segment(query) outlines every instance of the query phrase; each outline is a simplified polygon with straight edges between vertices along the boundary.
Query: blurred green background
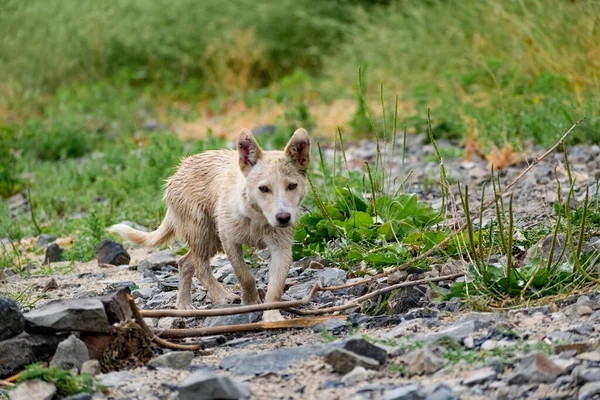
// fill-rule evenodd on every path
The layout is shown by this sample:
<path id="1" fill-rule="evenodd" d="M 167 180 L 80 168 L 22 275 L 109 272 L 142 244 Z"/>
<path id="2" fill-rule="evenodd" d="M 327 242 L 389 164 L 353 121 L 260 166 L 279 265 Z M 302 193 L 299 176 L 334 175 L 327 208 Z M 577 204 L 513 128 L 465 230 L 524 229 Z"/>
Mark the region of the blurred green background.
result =
<path id="1" fill-rule="evenodd" d="M 0 0 L 0 197 L 0 237 L 18 238 L 38 233 L 28 212 L 16 209 L 8 198 L 29 189 L 40 229 L 55 235 L 67 235 L 126 219 L 154 228 L 164 212 L 161 198 L 162 184 L 183 155 L 223 146 L 242 126 L 275 125 L 275 133 L 260 139 L 265 146 L 279 147 L 295 126 L 307 126 L 313 135 L 331 139 L 340 125 L 346 139 L 374 138 L 358 99 L 358 67 L 364 69 L 367 97 L 376 115 L 380 114 L 380 85 L 383 80 L 387 113 L 392 113 L 396 93 L 399 97 L 399 126 L 407 125 L 409 132 L 424 132 L 427 107 L 432 109 L 435 137 L 448 139 L 460 147 L 474 144 L 484 154 L 504 145 L 518 151 L 530 145 L 550 146 L 575 119 L 587 117 L 571 142 L 598 143 L 600 139 L 599 101 L 600 75 L 600 2 L 588 0 L 319 0 L 201 0 L 100 0 Z"/>

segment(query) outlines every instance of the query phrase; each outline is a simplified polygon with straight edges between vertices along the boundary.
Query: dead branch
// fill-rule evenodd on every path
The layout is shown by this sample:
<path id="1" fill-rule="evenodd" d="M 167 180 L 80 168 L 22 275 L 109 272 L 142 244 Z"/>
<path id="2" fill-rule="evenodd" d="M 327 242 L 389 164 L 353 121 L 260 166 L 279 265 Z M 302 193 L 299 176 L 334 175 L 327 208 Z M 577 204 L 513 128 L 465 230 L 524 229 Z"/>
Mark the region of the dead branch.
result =
<path id="1" fill-rule="evenodd" d="M 196 317 L 219 316 L 230 315 L 277 309 L 284 309 L 307 304 L 311 302 L 314 295 L 317 290 L 322 290 L 315 284 L 307 296 L 301 300 L 295 301 L 285 301 L 261 304 L 242 306 L 236 307 L 205 310 L 168 310 L 164 309 L 160 310 L 139 310 L 142 317 L 153 317 L 157 318 L 164 317 Z"/>
<path id="2" fill-rule="evenodd" d="M 288 311 L 302 315 L 315 315 L 336 312 L 342 311 L 357 306 L 362 302 L 385 293 L 393 291 L 397 289 L 411 287 L 423 284 L 427 284 L 433 282 L 437 282 L 447 280 L 454 280 L 465 275 L 463 272 L 450 275 L 442 276 L 428 279 L 424 279 L 396 284 L 372 292 L 347 302 L 343 305 L 319 309 L 309 310 L 299 310 L 293 309 Z"/>
<path id="3" fill-rule="evenodd" d="M 277 329 L 300 328 L 312 327 L 332 319 L 346 319 L 346 316 L 325 316 L 323 317 L 290 319 L 281 321 L 269 322 L 261 322 L 245 324 L 211 327 L 205 328 L 183 329 L 177 329 L 155 330 L 156 333 L 168 338 L 178 338 L 197 337 L 231 333 L 267 330 Z"/>
<path id="4" fill-rule="evenodd" d="M 201 345 L 185 345 L 172 343 L 157 336 L 154 333 L 147 325 L 143 319 L 139 309 L 135 303 L 134 298 L 130 295 L 128 295 L 129 302 L 135 321 L 152 341 L 160 346 L 176 350 L 181 350 L 196 351 L 202 349 Z"/>
<path id="5" fill-rule="evenodd" d="M 524 170 L 509 184 L 502 190 L 501 194 L 504 194 L 514 186 L 518 180 L 519 180 L 542 160 L 555 150 L 558 146 L 563 144 L 568 136 L 586 117 L 582 117 L 582 118 L 575 122 L 552 147 L 539 157 L 535 157 L 531 164 Z"/>

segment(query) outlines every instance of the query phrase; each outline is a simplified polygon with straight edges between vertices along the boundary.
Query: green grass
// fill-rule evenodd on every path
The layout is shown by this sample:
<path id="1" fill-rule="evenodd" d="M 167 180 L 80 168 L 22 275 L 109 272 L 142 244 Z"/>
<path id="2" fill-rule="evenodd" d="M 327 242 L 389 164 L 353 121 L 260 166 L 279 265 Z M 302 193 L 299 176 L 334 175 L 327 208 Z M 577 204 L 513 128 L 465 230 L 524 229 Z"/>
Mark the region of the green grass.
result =
<path id="1" fill-rule="evenodd" d="M 38 379 L 54 384 L 57 389 L 57 395 L 65 397 L 82 393 L 94 393 L 100 391 L 106 390 L 106 387 L 100 384 L 95 376 L 87 374 L 77 375 L 73 375 L 68 371 L 61 368 L 51 368 L 43 367 L 39 364 L 32 364 L 27 367 L 21 374 L 17 382 L 19 384 L 29 380 Z"/>

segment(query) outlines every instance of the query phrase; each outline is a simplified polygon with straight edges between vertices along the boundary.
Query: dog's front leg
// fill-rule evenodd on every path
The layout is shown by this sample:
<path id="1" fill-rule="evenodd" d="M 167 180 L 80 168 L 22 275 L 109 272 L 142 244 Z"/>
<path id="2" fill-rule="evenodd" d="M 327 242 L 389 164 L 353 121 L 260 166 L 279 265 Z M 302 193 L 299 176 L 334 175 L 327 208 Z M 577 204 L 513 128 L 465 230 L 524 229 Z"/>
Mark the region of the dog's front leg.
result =
<path id="1" fill-rule="evenodd" d="M 290 240 L 290 243 L 280 244 L 282 243 L 275 243 L 268 247 L 272 255 L 269 267 L 269 279 L 267 293 L 265 299 L 265 303 L 276 302 L 280 301 L 285 287 L 285 284 L 292 261 L 292 252 L 291 248 L 292 244 Z M 268 322 L 279 321 L 284 319 L 279 310 L 268 310 L 263 313 L 263 321 Z"/>
<path id="2" fill-rule="evenodd" d="M 231 263 L 242 290 L 242 300 L 244 304 L 260 304 L 260 299 L 256 286 L 256 282 L 254 277 L 250 271 L 244 259 L 242 245 L 232 244 L 225 241 L 223 243 L 223 248 L 228 257 L 228 258 Z"/>

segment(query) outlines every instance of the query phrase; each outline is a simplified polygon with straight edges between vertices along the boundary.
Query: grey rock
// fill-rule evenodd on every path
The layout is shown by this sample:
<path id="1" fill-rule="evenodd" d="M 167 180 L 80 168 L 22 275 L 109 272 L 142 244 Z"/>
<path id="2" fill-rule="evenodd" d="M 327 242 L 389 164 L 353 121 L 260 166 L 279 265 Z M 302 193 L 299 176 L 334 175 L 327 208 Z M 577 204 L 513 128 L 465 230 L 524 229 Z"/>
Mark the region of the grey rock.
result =
<path id="1" fill-rule="evenodd" d="M 364 381 L 368 379 L 369 375 L 368 371 L 362 366 L 356 366 L 353 370 L 349 372 L 341 378 L 341 382 L 350 384 L 354 384 L 358 382 Z"/>
<path id="2" fill-rule="evenodd" d="M 104 239 L 100 244 L 97 250 L 97 260 L 98 264 L 118 265 L 128 265 L 130 261 L 131 257 L 130 256 L 123 246 L 119 243 L 109 239 Z"/>
<path id="3" fill-rule="evenodd" d="M 58 284 L 54 278 L 51 278 L 44 286 L 42 290 L 43 293 L 45 293 L 49 291 L 57 290 L 59 288 Z"/>
<path id="4" fill-rule="evenodd" d="M 437 349 L 431 346 L 425 346 L 424 348 L 412 350 L 403 357 L 403 362 L 407 367 L 408 372 L 411 376 L 415 375 L 432 374 L 442 368 L 446 364 L 445 360 L 436 354 Z"/>
<path id="5" fill-rule="evenodd" d="M 439 384 L 434 387 L 426 397 L 425 400 L 458 400 L 459 397 L 451 388 L 444 384 Z"/>
<path id="6" fill-rule="evenodd" d="M 17 304 L 12 299 L 5 297 L 0 297 L 0 321 L 3 321 L 0 325 L 0 341 L 11 338 L 19 334 L 24 330 L 25 324 L 24 318 Z"/>
<path id="7" fill-rule="evenodd" d="M 46 249 L 45 257 L 43 263 L 44 265 L 55 262 L 58 262 L 62 260 L 62 255 L 64 251 L 59 245 L 55 243 L 51 243 Z"/>
<path id="8" fill-rule="evenodd" d="M 55 396 L 57 389 L 55 385 L 44 381 L 40 379 L 34 379 L 18 385 L 16 389 L 9 392 L 9 400 L 51 400 Z"/>
<path id="9" fill-rule="evenodd" d="M 489 381 L 497 379 L 497 372 L 492 368 L 488 367 L 486 368 L 482 368 L 471 372 L 466 375 L 462 382 L 465 386 L 470 386 L 482 384 Z"/>
<path id="10" fill-rule="evenodd" d="M 600 362 L 600 352 L 594 351 L 590 352 L 587 352 L 576 355 L 576 359 L 580 360 L 596 362 Z"/>
<path id="11" fill-rule="evenodd" d="M 295 300 L 300 300 L 307 296 L 310 292 L 314 286 L 314 282 L 304 282 L 306 283 L 297 284 L 290 287 L 285 294 L 287 298 Z"/>
<path id="12" fill-rule="evenodd" d="M 357 366 L 361 366 L 367 369 L 377 370 L 381 367 L 378 361 L 371 358 L 365 357 L 344 349 L 334 349 L 327 352 L 324 357 L 324 361 L 328 364 L 331 365 L 334 371 L 342 374 L 346 374 L 351 371 Z"/>
<path id="13" fill-rule="evenodd" d="M 157 121 L 153 119 L 152 119 L 145 121 L 143 125 L 143 129 L 147 131 L 153 131 L 159 128 L 159 125 Z"/>
<path id="14" fill-rule="evenodd" d="M 540 353 L 530 353 L 522 359 L 515 369 L 511 377 L 509 377 L 508 382 L 511 385 L 529 383 L 553 383 L 557 377 L 561 375 L 563 371 L 545 355 Z"/>
<path id="15" fill-rule="evenodd" d="M 228 315 L 223 316 L 207 317 L 204 322 L 204 327 L 211 327 L 231 325 L 235 325 L 252 323 L 257 322 L 261 319 L 262 313 L 260 312 L 249 313 Z"/>
<path id="16" fill-rule="evenodd" d="M 87 374 L 95 376 L 101 373 L 101 365 L 99 361 L 97 360 L 87 360 L 82 364 L 81 369 L 81 374 Z"/>
<path id="17" fill-rule="evenodd" d="M 425 396 L 420 385 L 418 384 L 410 384 L 388 391 L 383 395 L 382 400 L 424 400 Z"/>
<path id="18" fill-rule="evenodd" d="M 181 329 L 186 327 L 185 321 L 181 318 L 173 317 L 163 317 L 158 320 L 157 328 L 160 329 Z"/>
<path id="19" fill-rule="evenodd" d="M 318 346 L 307 346 L 292 348 L 284 348 L 253 354 L 244 353 L 224 357 L 219 364 L 219 368 L 229 370 L 233 370 L 236 375 L 250 375 L 272 373 L 280 373 L 296 363 L 307 359 L 315 355 L 322 355 L 330 347 L 320 345 Z"/>
<path id="20" fill-rule="evenodd" d="M 194 357 L 194 353 L 191 351 L 174 351 L 159 356 L 148 363 L 148 366 L 155 368 L 168 368 L 180 370 L 188 370 L 192 361 Z"/>
<path id="21" fill-rule="evenodd" d="M 345 320 L 340 319 L 332 319 L 316 326 L 312 328 L 315 333 L 328 332 L 334 335 L 339 335 L 347 331 L 348 328 Z"/>
<path id="22" fill-rule="evenodd" d="M 178 400 L 230 400 L 245 399 L 251 397 L 251 392 L 248 384 L 237 382 L 228 377 L 218 375 L 212 372 L 204 371 L 199 371 L 191 375 L 179 385 Z"/>
<path id="23" fill-rule="evenodd" d="M 99 375 L 98 378 L 101 384 L 110 387 L 116 387 L 121 386 L 135 379 L 135 375 L 130 372 L 126 371 L 115 371 L 117 372 L 112 372 L 105 374 Z"/>
<path id="24" fill-rule="evenodd" d="M 371 392 L 380 392 L 384 391 L 387 387 L 386 385 L 380 384 L 363 384 L 356 389 L 356 394 Z"/>
<path id="25" fill-rule="evenodd" d="M 53 357 L 50 363 L 50 367 L 58 367 L 67 370 L 75 368 L 79 371 L 82 367 L 83 363 L 90 359 L 88 349 L 84 342 L 78 339 L 73 334 L 59 344 Z"/>
<path id="26" fill-rule="evenodd" d="M 336 286 L 345 284 L 347 275 L 346 271 L 336 268 L 325 268 L 317 274 L 321 287 L 325 287 Z"/>
<path id="27" fill-rule="evenodd" d="M 54 335 L 35 335 L 21 334 L 19 336 L 0 342 L 0 379 L 11 376 L 19 372 L 26 366 L 33 363 L 50 359 L 54 354 L 59 343 L 66 338 L 66 335 L 52 336 Z"/>
<path id="28" fill-rule="evenodd" d="M 578 379 L 584 382 L 600 382 L 600 368 L 578 368 L 574 371 L 576 371 L 576 375 Z"/>
<path id="29" fill-rule="evenodd" d="M 139 288 L 132 291 L 132 295 L 135 299 L 139 298 L 147 299 L 153 296 L 154 290 L 151 288 Z"/>
<path id="30" fill-rule="evenodd" d="M 156 308 L 161 308 L 165 305 L 171 302 L 174 302 L 177 296 L 177 292 L 162 292 L 153 296 L 146 304 L 147 307 L 151 309 Z"/>
<path id="31" fill-rule="evenodd" d="M 31 311 L 24 315 L 26 323 L 26 331 L 31 332 L 77 331 L 101 333 L 110 333 L 110 328 L 107 315 L 101 299 L 70 299 L 68 300 L 54 300 L 38 308 Z"/>
<path id="32" fill-rule="evenodd" d="M 51 243 L 55 241 L 56 241 L 56 237 L 46 234 L 41 234 L 38 238 L 36 244 L 36 248 L 38 249 L 42 248 Z"/>
<path id="33" fill-rule="evenodd" d="M 486 328 L 493 324 L 494 320 L 484 320 L 475 319 L 464 322 L 457 321 L 454 325 L 447 328 L 425 336 L 421 338 L 422 341 L 429 342 L 435 341 L 444 337 L 448 337 L 456 341 L 461 342 L 468 336 L 478 331 Z"/>
<path id="34" fill-rule="evenodd" d="M 142 272 L 148 269 L 153 271 L 157 271 L 166 266 L 177 266 L 177 260 L 175 254 L 170 250 L 163 250 L 153 254 L 149 257 L 141 261 L 138 265 L 138 271 Z"/>
<path id="35" fill-rule="evenodd" d="M 347 350 L 362 356 L 377 360 L 381 364 L 385 364 L 387 360 L 387 350 L 370 342 L 363 338 L 351 338 L 343 343 L 343 348 Z"/>
<path id="36" fill-rule="evenodd" d="M 596 395 L 600 394 L 600 382 L 589 382 L 585 384 L 579 389 L 577 400 L 589 400 L 595 398 L 597 398 Z"/>

